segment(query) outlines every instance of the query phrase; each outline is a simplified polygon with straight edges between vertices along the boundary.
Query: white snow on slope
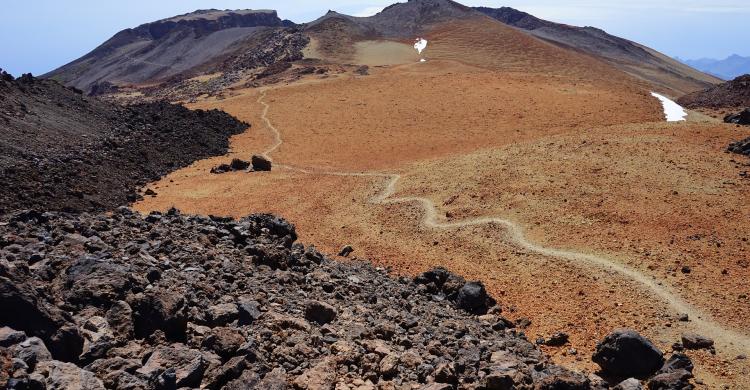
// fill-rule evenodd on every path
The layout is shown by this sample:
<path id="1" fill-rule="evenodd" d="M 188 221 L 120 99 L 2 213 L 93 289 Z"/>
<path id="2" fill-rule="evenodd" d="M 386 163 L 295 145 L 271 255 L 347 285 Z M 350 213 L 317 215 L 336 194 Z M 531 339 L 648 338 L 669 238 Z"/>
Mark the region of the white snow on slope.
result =
<path id="1" fill-rule="evenodd" d="M 679 105 L 675 102 L 664 96 L 654 92 L 652 92 L 651 95 L 656 98 L 660 100 L 663 106 L 667 122 L 672 122 L 685 121 L 688 114 L 687 113 L 684 108 Z"/>
<path id="2" fill-rule="evenodd" d="M 422 52 L 427 46 L 428 41 L 422 38 L 417 38 L 414 47 L 418 52 L 420 55 Z"/>

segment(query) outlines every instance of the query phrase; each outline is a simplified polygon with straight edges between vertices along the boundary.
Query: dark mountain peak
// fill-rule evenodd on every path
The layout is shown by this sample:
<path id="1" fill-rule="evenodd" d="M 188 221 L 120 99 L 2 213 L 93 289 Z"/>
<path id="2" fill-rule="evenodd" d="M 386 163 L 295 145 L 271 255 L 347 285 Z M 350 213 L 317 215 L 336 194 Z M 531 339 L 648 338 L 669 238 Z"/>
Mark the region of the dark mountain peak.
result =
<path id="1" fill-rule="evenodd" d="M 367 17 L 356 17 L 343 14 L 330 10 L 322 17 L 306 25 L 307 31 L 321 32 L 329 29 L 339 30 L 344 29 L 352 33 L 357 37 L 378 38 L 397 38 L 411 37 L 422 32 L 429 26 L 437 23 L 474 17 L 481 15 L 472 9 L 451 0 L 409 0 L 408 2 L 394 3 L 375 15 Z"/>
<path id="2" fill-rule="evenodd" d="M 263 36 L 270 40 L 279 38 L 287 32 L 294 32 L 288 27 L 297 27 L 294 23 L 279 18 L 277 12 L 272 10 L 228 10 L 206 9 L 152 22 L 121 31 L 85 56 L 45 75 L 89 92 L 97 92 L 97 85 L 125 85 L 166 80 L 173 77 L 180 77 L 202 71 L 206 68 L 216 67 L 231 57 L 235 59 L 250 52 L 254 56 L 262 50 L 257 48 L 264 44 L 258 37 Z M 286 47 L 270 45 L 274 52 L 286 50 Z M 288 51 L 296 53 L 296 47 Z M 273 35 L 281 30 L 286 32 Z M 249 61 L 256 65 L 258 61 Z"/>
<path id="3" fill-rule="evenodd" d="M 293 25 L 291 21 L 282 21 L 278 16 L 276 11 L 270 10 L 223 10 L 209 9 L 207 10 L 199 10 L 186 14 L 141 25 L 134 30 L 141 35 L 147 35 L 154 39 L 159 39 L 177 29 L 187 29 L 195 31 L 198 36 L 207 35 L 214 32 L 231 28 L 252 27 L 277 27 Z"/>
<path id="4" fill-rule="evenodd" d="M 494 8 L 484 7 L 474 7 L 475 10 L 506 24 L 525 29 L 532 30 L 543 27 L 548 26 L 550 22 L 545 21 L 525 12 L 509 7 Z"/>
<path id="5" fill-rule="evenodd" d="M 438 23 L 475 17 L 480 14 L 470 8 L 450 0 L 410 0 L 405 3 L 396 3 L 386 8 L 379 13 L 366 19 L 372 24 L 375 30 L 380 31 L 383 36 L 390 37 L 404 37 L 420 33 L 428 26 Z"/>
<path id="6" fill-rule="evenodd" d="M 401 14 L 426 17 L 439 15 L 443 17 L 448 16 L 463 16 L 473 12 L 471 8 L 451 0 L 410 0 L 405 3 L 396 3 L 389 6 L 372 18 L 383 16 L 395 16 Z"/>

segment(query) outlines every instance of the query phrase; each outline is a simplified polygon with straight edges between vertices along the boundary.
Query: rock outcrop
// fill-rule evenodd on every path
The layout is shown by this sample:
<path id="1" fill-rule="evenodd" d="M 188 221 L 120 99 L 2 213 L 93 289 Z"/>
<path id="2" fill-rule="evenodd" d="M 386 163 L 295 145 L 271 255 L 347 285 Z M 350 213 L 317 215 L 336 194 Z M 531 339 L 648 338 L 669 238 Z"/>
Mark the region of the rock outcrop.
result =
<path id="1" fill-rule="evenodd" d="M 99 211 L 110 210 L 137 199 L 137 188 L 197 159 L 224 154 L 228 150 L 230 136 L 244 131 L 249 126 L 220 111 L 192 111 L 177 105 L 158 103 L 122 107 L 82 95 L 80 91 L 64 87 L 56 82 L 27 76 L 14 80 L 0 80 L 0 172 L 0 214 L 24 208 L 70 211 Z"/>
<path id="2" fill-rule="evenodd" d="M 692 93 L 678 99 L 677 103 L 687 108 L 710 108 L 714 109 L 731 108 L 733 109 L 750 107 L 750 75 L 744 75 L 705 90 Z"/>
<path id="3" fill-rule="evenodd" d="M 750 108 L 747 108 L 742 111 L 738 113 L 726 115 L 723 122 L 740 125 L 750 125 Z"/>

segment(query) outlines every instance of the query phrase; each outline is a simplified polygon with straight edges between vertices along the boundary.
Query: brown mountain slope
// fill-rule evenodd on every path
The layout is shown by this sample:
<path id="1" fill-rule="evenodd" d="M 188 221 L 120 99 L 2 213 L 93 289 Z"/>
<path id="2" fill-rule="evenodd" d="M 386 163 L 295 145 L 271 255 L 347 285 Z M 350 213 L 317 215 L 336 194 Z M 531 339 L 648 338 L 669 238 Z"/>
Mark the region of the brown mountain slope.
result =
<path id="1" fill-rule="evenodd" d="M 676 95 L 680 95 L 703 89 L 721 82 L 718 78 L 701 72 L 668 57 L 652 49 L 628 40 L 614 36 L 594 27 L 580 27 L 550 22 L 537 18 L 532 15 L 507 7 L 497 8 L 476 7 L 476 10 L 508 25 L 524 30 L 535 36 L 562 47 L 569 48 L 601 58 L 620 69 L 636 77 L 647 81 Z"/>
<path id="2" fill-rule="evenodd" d="M 257 46 L 257 37 L 282 28 L 293 26 L 292 22 L 280 20 L 275 11 L 231 11 L 204 10 L 142 25 L 136 28 L 123 30 L 85 56 L 49 73 L 44 76 L 90 92 L 93 87 L 104 82 L 117 85 L 148 83 L 180 75 L 192 76 L 197 68 L 218 68 L 221 61 L 234 56 L 239 56 Z"/>
<path id="3" fill-rule="evenodd" d="M 383 48 L 385 43 L 395 42 L 409 48 L 416 37 L 423 37 L 429 41 L 425 54 L 429 60 L 450 60 L 490 70 L 512 71 L 572 76 L 587 80 L 617 80 L 631 83 L 636 81 L 604 62 L 576 51 L 554 45 L 488 17 L 479 12 L 449 0 L 412 0 L 406 3 L 394 4 L 373 17 L 355 17 L 331 12 L 304 27 L 303 32 L 311 38 L 313 50 L 308 51 L 309 56 L 336 62 L 364 63 L 370 65 L 379 65 L 382 59 L 377 57 L 390 55 Z M 416 52 L 411 48 L 411 55 L 402 55 L 403 63 L 413 63 Z M 388 49 L 399 50 L 397 46 L 390 45 Z"/>

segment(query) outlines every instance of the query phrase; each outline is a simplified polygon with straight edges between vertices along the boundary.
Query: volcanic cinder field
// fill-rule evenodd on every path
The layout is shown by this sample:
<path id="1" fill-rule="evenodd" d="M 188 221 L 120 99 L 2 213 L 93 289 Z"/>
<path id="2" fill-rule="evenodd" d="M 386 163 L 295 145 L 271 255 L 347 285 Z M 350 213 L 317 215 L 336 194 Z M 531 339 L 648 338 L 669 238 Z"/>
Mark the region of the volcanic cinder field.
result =
<path id="1" fill-rule="evenodd" d="M 685 332 L 696 332 L 716 339 L 718 353 L 696 352 L 699 376 L 710 386 L 727 383 L 744 386 L 750 373 L 746 360 L 736 358 L 750 349 L 750 310 L 748 222 L 750 181 L 739 176 L 748 164 L 724 152 L 729 141 L 750 136 L 750 131 L 719 123 L 693 112 L 686 122 L 666 123 L 661 103 L 651 95 L 652 87 L 590 57 L 573 55 L 537 40 L 507 39 L 485 39 L 481 32 L 491 29 L 507 38 L 518 34 L 510 28 L 457 23 L 443 25 L 428 35 L 427 62 L 418 63 L 418 56 L 402 54 L 405 42 L 360 45 L 341 56 L 368 58 L 367 50 L 394 51 L 386 64 L 374 64 L 365 76 L 349 71 L 327 76 L 312 75 L 259 88 L 236 88 L 226 97 L 201 99 L 190 108 L 219 108 L 254 126 L 232 139 L 230 155 L 196 162 L 147 187 L 158 193 L 134 205 L 142 212 L 176 207 L 184 212 L 238 217 L 257 212 L 275 213 L 295 222 L 304 242 L 315 243 L 322 251 L 336 254 L 343 245 L 351 245 L 357 258 L 369 259 L 400 274 L 414 275 L 438 265 L 485 283 L 489 291 L 503 303 L 510 318 L 531 320 L 526 330 L 531 340 L 563 330 L 571 335 L 571 346 L 547 350 L 556 360 L 584 369 L 594 369 L 588 358 L 598 340 L 615 327 L 635 328 L 667 350 Z M 263 153 L 275 163 L 272 172 L 210 174 L 212 166 Z M 488 42 L 478 49 L 465 42 Z"/>

